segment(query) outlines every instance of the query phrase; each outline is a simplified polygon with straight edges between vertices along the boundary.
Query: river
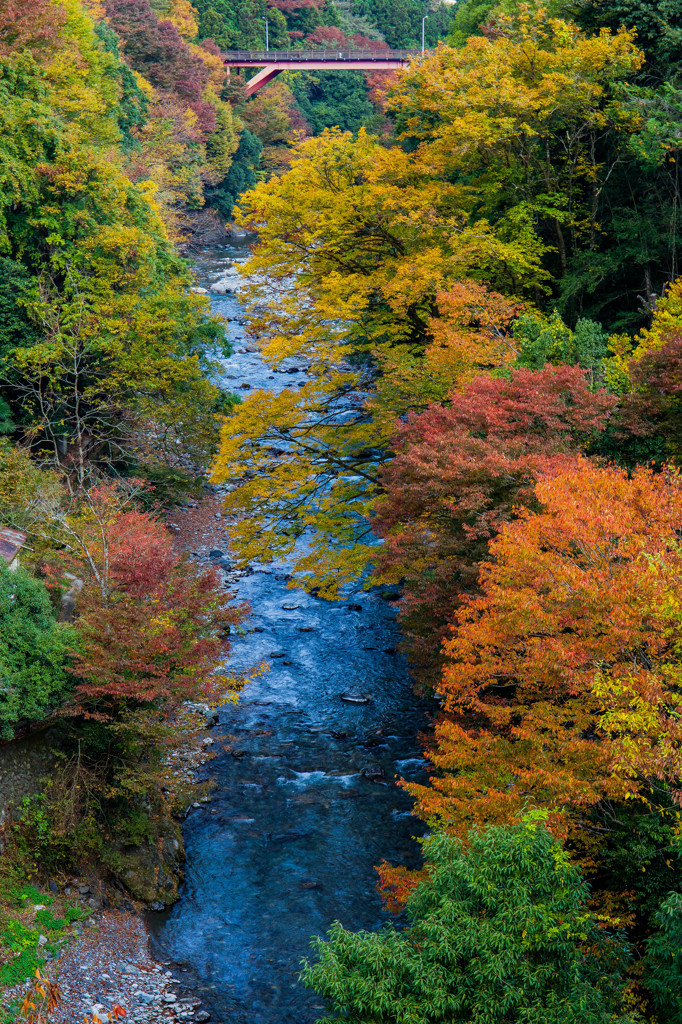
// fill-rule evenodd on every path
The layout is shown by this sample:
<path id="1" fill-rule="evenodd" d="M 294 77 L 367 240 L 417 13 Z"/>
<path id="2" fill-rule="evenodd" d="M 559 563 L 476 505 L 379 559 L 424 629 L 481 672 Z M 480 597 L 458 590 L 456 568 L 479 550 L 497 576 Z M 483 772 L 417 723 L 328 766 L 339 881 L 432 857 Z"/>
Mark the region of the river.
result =
<path id="1" fill-rule="evenodd" d="M 376 929 L 387 919 L 376 888 L 375 866 L 384 858 L 393 863 L 417 865 L 419 823 L 410 813 L 411 800 L 395 785 L 395 777 L 422 778 L 425 769 L 417 736 L 426 719 L 426 709 L 415 697 L 404 661 L 396 649 L 399 639 L 394 610 L 381 591 L 348 593 L 344 601 L 328 602 L 287 587 L 292 566 L 285 559 L 233 576 L 236 600 L 249 602 L 252 610 L 242 636 L 235 639 L 230 666 L 239 671 L 265 660 L 270 670 L 247 685 L 237 705 L 225 705 L 217 728 L 229 741 L 229 749 L 210 764 L 215 786 L 210 803 L 192 811 L 185 822 L 186 874 L 180 901 L 167 913 L 149 915 L 154 954 L 185 971 L 216 1024 L 309 1024 L 325 1010 L 319 997 L 298 983 L 301 959 L 309 953 L 311 936 L 324 934 L 335 919 L 350 929 Z M 236 296 L 212 296 L 215 311 L 228 319 L 235 354 L 225 362 L 226 384 L 237 391 L 244 382 L 254 388 L 295 386 L 304 373 L 274 373 L 255 352 L 245 352 L 244 315 Z M 208 286 L 231 259 L 244 260 L 246 248 L 237 244 L 206 249 L 197 264 L 202 285 Z M 348 691 L 369 696 L 367 703 L 349 704 L 339 696 Z"/>

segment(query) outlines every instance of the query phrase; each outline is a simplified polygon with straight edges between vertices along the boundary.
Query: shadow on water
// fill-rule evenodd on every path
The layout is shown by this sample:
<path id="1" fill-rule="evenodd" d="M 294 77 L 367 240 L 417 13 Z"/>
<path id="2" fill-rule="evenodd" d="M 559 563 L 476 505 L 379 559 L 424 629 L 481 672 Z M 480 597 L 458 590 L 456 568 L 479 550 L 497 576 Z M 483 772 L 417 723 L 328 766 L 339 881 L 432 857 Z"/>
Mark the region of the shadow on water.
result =
<path id="1" fill-rule="evenodd" d="M 267 660 L 271 669 L 246 686 L 237 705 L 225 705 L 218 728 L 230 748 L 210 764 L 216 785 L 211 802 L 191 812 L 185 824 L 186 877 L 180 902 L 167 913 L 149 916 L 155 955 L 185 966 L 195 982 L 195 989 L 219 1024 L 308 1024 L 323 1011 L 320 999 L 297 982 L 301 959 L 308 954 L 311 935 L 323 935 L 335 919 L 351 929 L 380 927 L 386 919 L 376 887 L 375 867 L 382 859 L 416 866 L 420 857 L 413 836 L 421 827 L 410 813 L 411 800 L 395 786 L 395 775 L 421 779 L 424 767 L 416 734 L 425 721 L 425 709 L 414 697 L 406 667 L 395 647 L 399 639 L 393 608 L 378 592 L 356 593 L 346 602 L 326 602 L 287 587 L 289 564 L 256 565 L 233 580 L 237 599 L 249 601 L 252 611 L 243 637 L 235 640 L 231 664 L 237 671 Z M 296 374 L 273 374 L 256 353 L 238 352 L 225 362 L 228 386 L 281 387 L 295 385 Z M 207 250 L 199 263 L 204 285 L 215 279 L 227 259 L 244 257 L 245 251 L 234 246 Z M 237 298 L 226 296 L 213 298 L 214 310 L 229 318 L 235 350 L 246 342 Z M 367 703 L 349 704 L 339 697 L 345 691 L 369 696 Z"/>

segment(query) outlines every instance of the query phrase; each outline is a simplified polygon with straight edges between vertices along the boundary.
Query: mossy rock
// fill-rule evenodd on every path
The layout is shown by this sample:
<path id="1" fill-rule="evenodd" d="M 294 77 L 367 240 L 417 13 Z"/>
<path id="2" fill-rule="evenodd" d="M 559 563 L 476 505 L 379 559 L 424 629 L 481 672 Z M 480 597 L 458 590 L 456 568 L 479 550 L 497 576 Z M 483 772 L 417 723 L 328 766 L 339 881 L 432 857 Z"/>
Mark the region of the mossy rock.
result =
<path id="1" fill-rule="evenodd" d="M 113 872 L 118 880 L 122 883 L 133 898 L 149 905 L 161 903 L 168 906 L 178 900 L 178 891 L 183 875 L 182 867 L 185 857 L 181 829 L 179 823 L 171 821 L 164 823 L 163 828 L 155 841 L 149 841 L 134 847 L 126 847 L 121 850 Z"/>

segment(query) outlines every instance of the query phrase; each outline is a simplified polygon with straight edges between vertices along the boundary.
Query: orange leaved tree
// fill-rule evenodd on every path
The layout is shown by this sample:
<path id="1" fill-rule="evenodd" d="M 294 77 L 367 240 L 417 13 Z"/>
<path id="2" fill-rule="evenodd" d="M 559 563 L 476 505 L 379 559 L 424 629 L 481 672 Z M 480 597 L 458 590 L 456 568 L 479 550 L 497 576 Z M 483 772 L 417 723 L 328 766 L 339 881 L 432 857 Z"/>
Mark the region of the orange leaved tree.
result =
<path id="1" fill-rule="evenodd" d="M 680 708 L 682 704 L 682 606 L 679 595 L 682 578 L 682 477 L 673 469 L 659 474 L 642 467 L 632 475 L 576 457 L 558 473 L 541 479 L 535 489 L 541 511 L 522 510 L 490 545 L 490 560 L 481 566 L 481 596 L 466 603 L 457 613 L 451 635 L 444 644 L 447 661 L 441 685 L 443 712 L 431 757 L 436 773 L 429 786 L 410 786 L 423 817 L 437 819 L 454 832 L 463 832 L 473 821 L 506 822 L 517 819 L 528 804 L 546 807 L 555 831 L 577 842 L 584 856 L 603 827 L 604 809 L 624 801 L 678 801 L 677 781 L 682 771 Z"/>

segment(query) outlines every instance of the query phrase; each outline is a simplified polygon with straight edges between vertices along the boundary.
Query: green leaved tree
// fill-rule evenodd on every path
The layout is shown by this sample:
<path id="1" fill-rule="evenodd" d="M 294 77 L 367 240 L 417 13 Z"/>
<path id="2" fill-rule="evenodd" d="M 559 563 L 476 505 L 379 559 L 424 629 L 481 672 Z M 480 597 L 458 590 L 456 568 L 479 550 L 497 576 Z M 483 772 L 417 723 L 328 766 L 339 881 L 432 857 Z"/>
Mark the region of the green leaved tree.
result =
<path id="1" fill-rule="evenodd" d="M 73 685 L 73 678 L 67 671 L 65 665 L 68 651 L 74 647 L 75 633 L 72 627 L 56 622 L 46 587 L 22 568 L 12 573 L 0 559 L 0 736 L 10 737 L 14 727 L 20 720 L 36 721 L 45 718 L 51 709 L 61 704 Z"/>
<path id="2" fill-rule="evenodd" d="M 316 940 L 319 962 L 305 965 L 303 981 L 327 998 L 334 1008 L 321 1024 L 446 1024 L 633 1024 L 635 1019 L 622 1009 L 626 947 L 619 939 L 599 932 L 587 907 L 588 887 L 542 822 L 527 820 L 517 826 L 470 833 L 467 847 L 440 833 L 426 840 L 427 877 L 408 894 L 406 907 L 409 923 L 404 932 L 391 925 L 379 933 L 349 933 L 337 922 L 331 929 L 328 941 Z"/>

